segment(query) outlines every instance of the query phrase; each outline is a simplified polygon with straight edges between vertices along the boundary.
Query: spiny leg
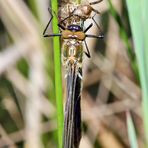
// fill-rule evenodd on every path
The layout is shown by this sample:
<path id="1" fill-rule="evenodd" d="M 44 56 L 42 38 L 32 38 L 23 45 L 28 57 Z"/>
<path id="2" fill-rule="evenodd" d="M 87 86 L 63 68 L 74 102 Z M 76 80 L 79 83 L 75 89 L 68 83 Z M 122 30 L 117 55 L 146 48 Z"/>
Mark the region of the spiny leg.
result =
<path id="1" fill-rule="evenodd" d="M 94 5 L 99 3 L 103 1 L 104 0 L 98 0 L 96 1 L 88 3 L 91 5 Z"/>
<path id="2" fill-rule="evenodd" d="M 59 24 L 57 25 L 63 30 L 67 29 L 63 26 L 64 25 Z"/>
<path id="3" fill-rule="evenodd" d="M 51 8 L 48 8 L 48 11 L 51 16 L 51 17 L 48 22 L 43 32 L 43 36 L 46 37 L 52 37 L 61 36 L 61 32 L 60 34 L 46 34 L 46 32 L 53 18 L 52 12 Z M 56 17 L 57 17 L 55 12 L 53 11 Z M 60 25 L 59 27 L 61 27 Z"/>
<path id="4" fill-rule="evenodd" d="M 101 35 L 98 36 L 89 34 L 86 34 L 86 37 L 90 38 L 94 38 L 101 39 L 105 37 Z"/>
<path id="5" fill-rule="evenodd" d="M 91 23 L 84 31 L 85 34 L 93 25 L 93 23 Z"/>
<path id="6" fill-rule="evenodd" d="M 51 16 L 51 17 L 48 22 L 43 32 L 43 36 L 46 36 L 47 35 L 46 32 L 53 18 L 52 12 L 51 11 L 49 7 L 48 10 L 48 11 Z"/>
<path id="7" fill-rule="evenodd" d="M 92 7 L 92 11 L 96 12 L 95 13 L 100 15 L 101 13 L 97 10 L 93 8 Z"/>
<path id="8" fill-rule="evenodd" d="M 98 38 L 96 39 L 100 38 L 98 39 L 102 38 L 101 39 L 105 36 L 101 35 L 97 36 L 96 35 L 86 34 L 86 37 L 93 38 Z M 84 40 L 85 45 L 87 52 L 85 51 L 86 56 L 89 58 L 91 57 L 90 54 L 87 43 L 86 44 L 86 40 Z M 85 34 L 93 25 L 92 22 L 84 31 Z"/>
<path id="9" fill-rule="evenodd" d="M 60 37 L 61 37 L 62 34 L 61 33 L 59 34 L 47 34 L 43 36 L 46 37 L 57 37 L 55 36 Z"/>
<path id="10" fill-rule="evenodd" d="M 86 44 L 86 40 L 84 40 L 85 45 L 87 52 L 85 51 L 86 56 L 89 58 L 91 57 L 90 54 L 87 43 Z"/>
<path id="11" fill-rule="evenodd" d="M 93 8 L 92 7 L 92 11 L 96 12 L 95 13 L 93 17 L 92 18 L 92 19 L 96 25 L 99 31 L 101 32 L 101 28 L 100 27 L 97 23 L 94 18 L 96 14 L 101 14 L 99 11 Z M 95 1 L 88 4 L 92 5 L 102 2 L 104 0 L 99 0 L 97 1 Z"/>
<path id="12" fill-rule="evenodd" d="M 100 37 L 101 35 L 103 39 L 104 36 L 100 27 L 94 18 L 96 14 L 95 12 L 95 14 L 92 18 L 92 19 L 97 27 L 99 31 Z"/>

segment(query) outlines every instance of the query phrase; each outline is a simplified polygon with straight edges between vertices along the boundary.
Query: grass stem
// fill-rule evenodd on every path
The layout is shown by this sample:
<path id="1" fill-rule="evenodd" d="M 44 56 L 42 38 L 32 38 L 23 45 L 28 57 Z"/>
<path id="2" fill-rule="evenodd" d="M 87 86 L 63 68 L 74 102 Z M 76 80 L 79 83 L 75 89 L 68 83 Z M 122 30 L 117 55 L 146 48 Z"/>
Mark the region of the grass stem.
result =
<path id="1" fill-rule="evenodd" d="M 56 99 L 57 111 L 58 127 L 58 136 L 59 144 L 59 148 L 62 148 L 62 143 L 63 127 L 63 109 L 62 92 L 62 84 L 61 67 L 61 61 L 60 46 L 59 37 L 54 37 L 53 39 L 54 55 L 55 74 L 55 87 Z M 58 27 L 58 18 L 55 16 L 54 16 L 52 21 L 53 29 L 53 33 L 57 33 L 59 32 Z M 58 10 L 58 5 L 57 0 L 53 0 L 55 1 L 52 1 L 52 10 L 56 12 L 57 14 Z"/>

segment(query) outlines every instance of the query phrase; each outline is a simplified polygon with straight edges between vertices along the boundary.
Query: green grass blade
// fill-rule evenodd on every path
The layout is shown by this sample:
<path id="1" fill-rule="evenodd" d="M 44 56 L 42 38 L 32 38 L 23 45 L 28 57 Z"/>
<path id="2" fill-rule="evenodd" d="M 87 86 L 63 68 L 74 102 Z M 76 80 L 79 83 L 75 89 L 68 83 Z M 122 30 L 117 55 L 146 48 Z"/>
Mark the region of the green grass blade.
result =
<path id="1" fill-rule="evenodd" d="M 128 55 L 131 63 L 132 68 L 135 74 L 136 78 L 138 81 L 138 82 L 140 81 L 139 78 L 139 71 L 136 63 L 137 63 L 136 59 L 135 54 L 133 51 L 132 46 L 131 48 L 131 44 L 129 40 L 128 34 L 124 25 L 122 18 L 118 13 L 114 7 L 111 1 L 112 0 L 108 0 L 109 5 L 110 9 L 109 9 L 112 16 L 113 16 L 117 23 L 119 27 L 119 31 L 121 38 L 122 39 L 127 50 Z"/>
<path id="2" fill-rule="evenodd" d="M 128 134 L 130 145 L 131 148 L 138 148 L 138 144 L 137 141 L 135 128 L 133 122 L 130 112 L 127 112 L 127 124 Z"/>
<path id="3" fill-rule="evenodd" d="M 143 102 L 142 102 L 144 127 L 145 129 L 144 128 L 146 139 L 146 147 L 148 147 L 148 108 L 148 32 L 147 34 L 148 26 L 147 12 L 148 8 L 148 1 L 146 0 L 134 1 L 136 0 L 126 0 L 129 14 L 130 22 L 131 27 L 132 31 L 136 54 L 139 67 L 140 77 L 141 81 Z"/>
<path id="4" fill-rule="evenodd" d="M 53 40 L 54 44 L 53 42 L 54 52 L 54 57 L 55 73 L 55 88 L 56 98 L 57 110 L 58 126 L 58 134 L 59 144 L 59 148 L 62 148 L 62 143 L 63 127 L 63 109 L 62 92 L 62 81 L 61 77 L 62 79 L 61 72 L 61 61 L 60 46 L 59 37 L 54 37 Z M 56 16 L 54 16 L 52 21 L 53 27 L 53 33 L 57 33 L 59 32 L 58 27 L 58 20 Z M 57 0 L 53 0 L 55 1 L 52 1 L 52 10 L 56 12 L 57 14 L 58 9 L 58 5 Z"/>

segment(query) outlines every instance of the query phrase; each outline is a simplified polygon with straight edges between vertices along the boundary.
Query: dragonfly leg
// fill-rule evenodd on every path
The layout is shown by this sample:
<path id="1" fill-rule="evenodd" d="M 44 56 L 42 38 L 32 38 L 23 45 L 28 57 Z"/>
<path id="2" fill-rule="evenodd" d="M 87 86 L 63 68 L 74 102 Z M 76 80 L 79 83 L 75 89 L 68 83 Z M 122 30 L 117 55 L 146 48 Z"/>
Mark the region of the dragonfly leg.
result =
<path id="1" fill-rule="evenodd" d="M 60 34 L 46 34 L 46 32 L 53 18 L 53 16 L 51 8 L 48 8 L 48 11 L 51 16 L 51 17 L 48 22 L 43 32 L 43 36 L 46 37 L 52 37 L 61 36 L 61 32 Z M 53 11 L 55 16 L 57 17 L 55 11 Z M 60 27 L 61 27 L 61 26 L 60 25 Z"/>
<path id="2" fill-rule="evenodd" d="M 94 5 L 99 3 L 103 1 L 104 0 L 98 0 L 96 1 L 88 3 L 91 5 Z"/>
<path id="3" fill-rule="evenodd" d="M 86 34 L 86 37 L 95 38 L 103 38 L 104 37 L 103 34 L 101 34 L 98 36 L 94 35 Z M 85 34 L 93 25 L 92 22 L 84 31 Z"/>
<path id="4" fill-rule="evenodd" d="M 97 36 L 95 35 L 90 34 L 86 34 L 86 37 L 91 38 L 96 38 L 101 39 L 105 37 L 102 35 Z"/>
<path id="5" fill-rule="evenodd" d="M 93 23 L 91 23 L 84 31 L 85 34 L 93 25 Z"/>
<path id="6" fill-rule="evenodd" d="M 88 48 L 88 46 L 85 40 L 84 41 L 87 52 L 85 51 L 86 56 L 89 58 L 91 57 L 90 52 Z"/>
<path id="7" fill-rule="evenodd" d="M 58 24 L 59 27 L 63 30 L 67 29 L 61 24 Z"/>
<path id="8" fill-rule="evenodd" d="M 51 17 L 48 22 L 43 32 L 43 36 L 45 37 L 47 35 L 46 32 L 53 18 L 52 12 L 51 12 L 50 8 L 48 8 L 49 14 L 50 12 Z"/>
<path id="9" fill-rule="evenodd" d="M 44 37 L 61 37 L 62 34 L 61 33 L 59 34 L 45 34 Z"/>
<path id="10" fill-rule="evenodd" d="M 99 31 L 100 36 L 104 37 L 103 36 L 103 35 L 102 31 L 100 27 L 94 18 L 96 14 L 95 12 L 95 14 L 92 18 L 92 19 L 97 27 Z"/>

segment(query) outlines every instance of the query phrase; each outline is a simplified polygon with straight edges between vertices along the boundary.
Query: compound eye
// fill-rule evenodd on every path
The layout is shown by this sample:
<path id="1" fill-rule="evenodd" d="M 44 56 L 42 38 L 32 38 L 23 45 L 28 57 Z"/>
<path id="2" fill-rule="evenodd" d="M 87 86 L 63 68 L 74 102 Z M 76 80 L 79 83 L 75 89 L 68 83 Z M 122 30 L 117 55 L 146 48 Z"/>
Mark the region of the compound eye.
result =
<path id="1" fill-rule="evenodd" d="M 74 34 L 79 41 L 80 39 L 82 42 L 85 38 L 85 33 L 80 31 L 76 32 Z"/>
<path id="2" fill-rule="evenodd" d="M 90 15 L 91 11 L 92 11 L 92 7 L 88 5 L 84 5 L 82 9 L 85 15 Z"/>
<path id="3" fill-rule="evenodd" d="M 68 30 L 63 30 L 62 32 L 62 36 L 64 39 L 68 39 L 74 34 L 70 31 Z"/>
<path id="4" fill-rule="evenodd" d="M 78 25 L 76 25 L 72 24 L 74 25 L 70 25 L 67 27 L 67 31 L 68 30 L 75 32 L 77 31 L 81 31 L 83 29 Z"/>

